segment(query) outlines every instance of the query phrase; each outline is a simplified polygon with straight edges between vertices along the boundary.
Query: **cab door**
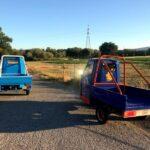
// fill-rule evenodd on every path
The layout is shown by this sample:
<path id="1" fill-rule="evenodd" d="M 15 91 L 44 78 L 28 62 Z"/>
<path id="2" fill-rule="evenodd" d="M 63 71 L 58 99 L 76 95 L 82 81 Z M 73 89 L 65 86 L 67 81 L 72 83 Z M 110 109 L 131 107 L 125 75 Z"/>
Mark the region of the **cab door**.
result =
<path id="1" fill-rule="evenodd" d="M 82 76 L 81 83 L 81 97 L 84 102 L 84 103 L 89 104 L 90 104 L 90 91 L 92 83 L 92 76 L 93 72 L 94 62 L 93 60 L 90 60 L 87 65 Z"/>

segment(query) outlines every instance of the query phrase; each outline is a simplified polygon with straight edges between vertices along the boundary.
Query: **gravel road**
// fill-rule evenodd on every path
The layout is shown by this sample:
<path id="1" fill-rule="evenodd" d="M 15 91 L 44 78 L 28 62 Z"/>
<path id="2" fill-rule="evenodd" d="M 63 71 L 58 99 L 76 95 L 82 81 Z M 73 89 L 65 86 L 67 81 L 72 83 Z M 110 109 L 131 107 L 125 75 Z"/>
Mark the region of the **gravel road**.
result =
<path id="1" fill-rule="evenodd" d="M 125 121 L 117 116 L 110 116 L 108 123 L 105 125 L 99 125 L 95 119 L 94 110 L 88 108 L 84 106 L 79 98 L 78 93 L 72 86 L 65 85 L 60 83 L 47 81 L 41 81 L 35 80 L 32 93 L 28 96 L 18 95 L 0 95 L 0 149 L 7 150 L 31 150 L 90 150 L 109 150 L 128 149 L 150 150 L 150 122 L 149 118 L 143 122 L 139 121 Z"/>

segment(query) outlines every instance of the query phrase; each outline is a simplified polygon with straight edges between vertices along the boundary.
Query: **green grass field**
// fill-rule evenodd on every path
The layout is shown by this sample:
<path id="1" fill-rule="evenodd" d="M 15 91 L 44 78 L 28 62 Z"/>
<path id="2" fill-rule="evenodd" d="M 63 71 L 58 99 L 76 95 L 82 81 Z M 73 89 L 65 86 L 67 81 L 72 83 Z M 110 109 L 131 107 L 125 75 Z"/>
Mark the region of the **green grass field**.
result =
<path id="1" fill-rule="evenodd" d="M 53 58 L 49 61 L 45 61 L 48 63 L 54 64 L 52 63 L 57 64 L 86 64 L 88 59 L 80 59 L 66 58 Z M 135 57 L 125 57 L 125 59 L 131 61 L 135 63 L 150 63 L 150 56 L 137 56 Z"/>
<path id="2" fill-rule="evenodd" d="M 142 57 L 144 56 L 140 57 L 141 56 L 137 57 L 126 57 L 126 60 L 132 61 L 134 63 L 142 64 L 149 65 L 150 67 L 150 56 Z"/>

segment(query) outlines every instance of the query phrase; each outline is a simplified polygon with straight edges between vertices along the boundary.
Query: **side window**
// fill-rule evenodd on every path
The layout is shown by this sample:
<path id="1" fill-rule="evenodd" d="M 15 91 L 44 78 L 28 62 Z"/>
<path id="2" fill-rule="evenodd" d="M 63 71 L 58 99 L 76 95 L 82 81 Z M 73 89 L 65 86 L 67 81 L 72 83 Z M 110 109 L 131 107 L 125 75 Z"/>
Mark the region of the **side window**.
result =
<path id="1" fill-rule="evenodd" d="M 94 63 L 93 61 L 90 61 L 87 65 L 86 67 L 83 75 L 87 78 L 89 84 L 91 82 L 92 78 L 92 74 Z"/>
<path id="2" fill-rule="evenodd" d="M 88 63 L 85 69 L 84 74 L 86 76 L 91 75 L 93 70 L 93 61 L 92 61 Z"/>

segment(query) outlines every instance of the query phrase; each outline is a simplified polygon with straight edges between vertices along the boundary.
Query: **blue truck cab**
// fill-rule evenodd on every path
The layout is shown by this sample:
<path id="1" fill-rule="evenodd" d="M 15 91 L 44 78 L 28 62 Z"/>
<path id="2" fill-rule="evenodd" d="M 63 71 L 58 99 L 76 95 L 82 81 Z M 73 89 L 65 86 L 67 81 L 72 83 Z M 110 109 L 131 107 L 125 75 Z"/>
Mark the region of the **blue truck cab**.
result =
<path id="1" fill-rule="evenodd" d="M 31 90 L 32 84 L 32 76 L 29 75 L 25 62 L 24 58 L 23 56 L 9 55 L 5 55 L 1 57 L 0 74 L 0 92 L 6 91 L 10 91 L 15 90 L 15 91 L 22 90 L 27 94 L 25 95 L 29 95 Z"/>
<path id="2" fill-rule="evenodd" d="M 106 123 L 109 114 L 114 113 L 120 115 L 124 118 L 130 118 L 134 117 L 145 118 L 145 117 L 150 115 L 150 90 L 146 89 L 142 89 L 126 85 L 125 82 L 125 77 L 122 84 L 121 80 L 120 65 L 120 60 L 111 58 L 112 57 L 99 57 L 101 58 L 97 58 L 89 59 L 83 74 L 81 78 L 81 87 L 80 96 L 84 103 L 89 105 L 96 109 L 96 116 L 100 124 Z M 135 69 L 140 75 L 140 72 L 133 65 L 133 69 Z M 125 66 L 127 65 L 123 65 L 124 67 L 124 74 L 126 74 L 125 71 Z M 148 84 L 150 83 L 146 80 Z"/>

